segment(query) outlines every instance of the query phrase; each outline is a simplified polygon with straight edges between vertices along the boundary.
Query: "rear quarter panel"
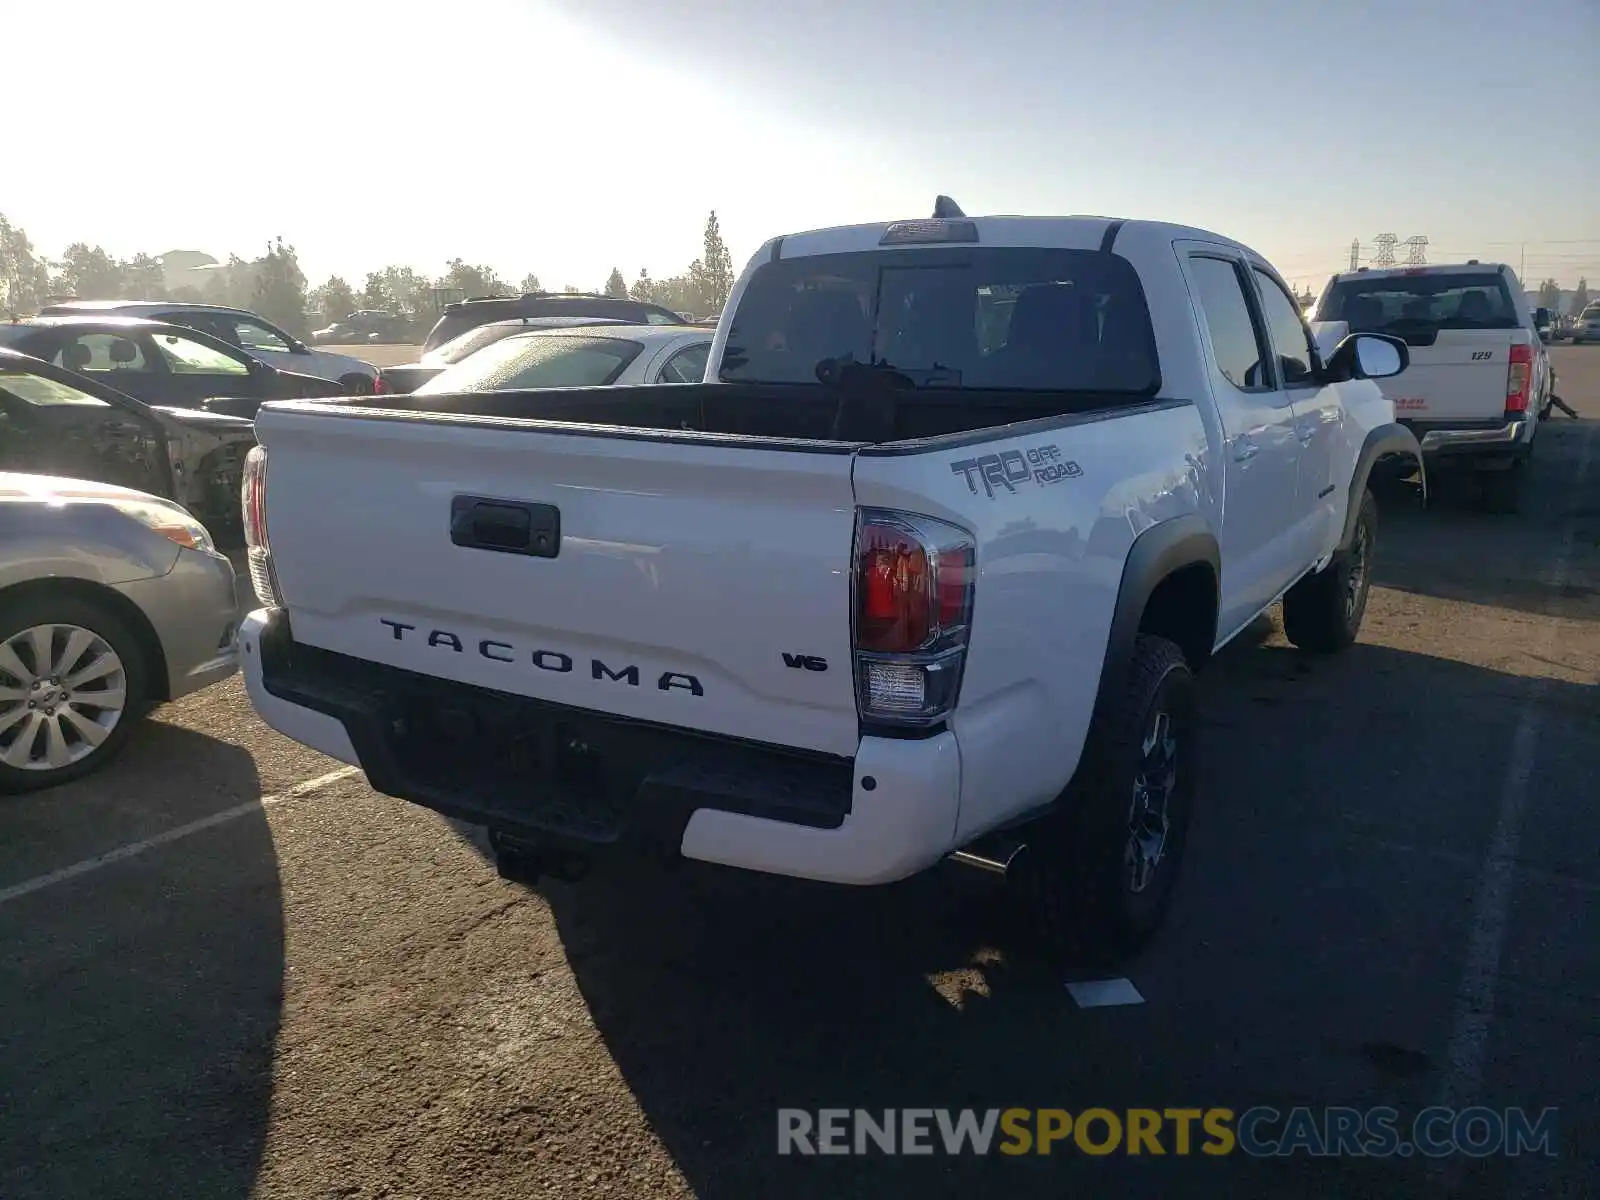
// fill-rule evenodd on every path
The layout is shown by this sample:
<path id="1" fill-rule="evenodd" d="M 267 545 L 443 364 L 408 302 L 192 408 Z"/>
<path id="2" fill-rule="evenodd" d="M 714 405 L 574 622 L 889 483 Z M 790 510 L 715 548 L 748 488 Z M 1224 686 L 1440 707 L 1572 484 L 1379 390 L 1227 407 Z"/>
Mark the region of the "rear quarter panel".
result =
<path id="1" fill-rule="evenodd" d="M 977 575 L 971 640 L 958 706 L 950 724 L 960 744 L 962 783 L 957 841 L 964 841 L 1057 797 L 1076 769 L 1094 706 L 1125 561 L 1133 541 L 1145 528 L 1202 508 L 1201 459 L 1207 436 L 1194 404 L 1167 400 L 1138 411 L 996 429 L 964 445 L 919 448 L 915 442 L 861 452 L 855 463 L 854 488 L 857 504 L 925 514 L 966 528 L 975 538 Z"/>

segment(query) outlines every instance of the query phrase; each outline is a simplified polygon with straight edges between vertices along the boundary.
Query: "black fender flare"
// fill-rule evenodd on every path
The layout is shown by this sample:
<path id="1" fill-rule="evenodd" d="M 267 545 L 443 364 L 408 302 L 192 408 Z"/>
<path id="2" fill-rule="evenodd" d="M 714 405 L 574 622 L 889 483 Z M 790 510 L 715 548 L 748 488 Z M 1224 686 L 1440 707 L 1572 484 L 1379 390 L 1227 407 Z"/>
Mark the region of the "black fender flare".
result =
<path id="1" fill-rule="evenodd" d="M 1123 566 L 1098 688 L 1095 712 L 1099 712 L 1109 696 L 1115 696 L 1129 668 L 1140 625 L 1149 600 L 1161 583 L 1178 570 L 1202 564 L 1210 567 L 1215 585 L 1220 593 L 1221 562 L 1220 549 L 1214 534 L 1201 515 L 1190 513 L 1158 523 L 1139 534 L 1132 543 Z M 1219 610 L 1220 594 L 1213 599 L 1213 614 Z"/>
<path id="2" fill-rule="evenodd" d="M 1426 470 L 1420 444 L 1414 433 L 1403 425 L 1390 422 L 1375 427 L 1367 433 L 1357 457 L 1350 484 L 1346 515 L 1337 548 L 1342 551 L 1348 547 L 1352 541 L 1363 495 L 1368 485 L 1372 469 L 1380 459 L 1390 456 L 1403 456 L 1414 460 L 1422 482 L 1424 504 L 1427 498 Z"/>

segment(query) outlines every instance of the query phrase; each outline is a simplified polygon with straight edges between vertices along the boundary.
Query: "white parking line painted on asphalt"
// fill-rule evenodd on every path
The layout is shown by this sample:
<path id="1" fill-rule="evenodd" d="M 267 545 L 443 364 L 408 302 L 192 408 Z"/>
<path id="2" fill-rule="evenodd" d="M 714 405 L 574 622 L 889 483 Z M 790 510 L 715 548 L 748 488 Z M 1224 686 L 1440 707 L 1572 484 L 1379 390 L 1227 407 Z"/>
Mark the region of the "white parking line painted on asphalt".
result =
<path id="1" fill-rule="evenodd" d="M 1502 785 L 1495 829 L 1476 886 L 1465 968 L 1456 993 L 1456 1005 L 1446 1055 L 1446 1072 L 1438 1104 L 1457 1109 L 1478 1103 L 1494 1017 L 1501 964 L 1518 869 L 1517 858 L 1544 713 L 1544 700 L 1550 680 L 1542 676 L 1533 679 L 1520 710 Z M 1547 578 L 1551 594 L 1560 595 L 1566 584 L 1576 543 L 1576 525 L 1568 521 Z M 1448 1190 L 1453 1190 L 1465 1166 L 1465 1157 L 1459 1154 L 1432 1162 L 1433 1176 Z M 1571 494 L 1582 496 L 1595 435 L 1592 428 L 1586 431 Z M 1555 643 L 1559 627 L 1553 621 L 1545 632 L 1546 643 Z"/>
<path id="2" fill-rule="evenodd" d="M 1144 997 L 1130 980 L 1120 977 L 1111 979 L 1067 982 L 1066 987 L 1079 1008 L 1092 1008 L 1144 1004 Z"/>
<path id="3" fill-rule="evenodd" d="M 0 889 L 0 905 L 128 859 L 156 847 L 168 844 L 268 807 L 309 794 L 360 772 L 358 767 L 344 767 L 295 785 L 281 792 L 235 806 L 140 841 L 123 845 L 103 854 L 5 888 Z"/>

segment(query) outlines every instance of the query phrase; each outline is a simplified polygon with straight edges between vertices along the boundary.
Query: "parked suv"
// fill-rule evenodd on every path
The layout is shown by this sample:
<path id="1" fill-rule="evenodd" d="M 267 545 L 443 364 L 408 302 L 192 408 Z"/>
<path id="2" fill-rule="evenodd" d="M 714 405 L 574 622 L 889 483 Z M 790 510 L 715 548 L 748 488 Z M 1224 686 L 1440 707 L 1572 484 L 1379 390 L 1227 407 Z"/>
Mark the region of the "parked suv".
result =
<path id="1" fill-rule="evenodd" d="M 586 293 L 546 293 L 540 292 L 511 297 L 478 297 L 448 304 L 422 345 L 424 354 L 469 330 L 488 323 L 526 317 L 592 317 L 611 318 L 635 324 L 686 324 L 678 313 L 661 306 L 645 302 Z"/>
<path id="2" fill-rule="evenodd" d="M 1471 261 L 1464 264 L 1364 269 L 1333 276 L 1319 300 L 1312 320 L 1321 325 L 1345 325 L 1350 333 L 1377 333 L 1402 338 L 1410 349 L 1410 368 L 1401 376 L 1384 380 L 1381 386 L 1394 405 L 1398 419 L 1419 437 L 1430 474 L 1446 468 L 1477 472 L 1485 509 L 1502 512 L 1515 511 L 1540 420 L 1549 406 L 1554 378 L 1538 327 L 1549 321 L 1547 309 L 1531 309 L 1509 265 Z"/>
<path id="3" fill-rule="evenodd" d="M 1581 344 L 1586 341 L 1600 341 L 1600 303 L 1591 303 L 1577 317 L 1572 328 L 1573 344 Z"/>

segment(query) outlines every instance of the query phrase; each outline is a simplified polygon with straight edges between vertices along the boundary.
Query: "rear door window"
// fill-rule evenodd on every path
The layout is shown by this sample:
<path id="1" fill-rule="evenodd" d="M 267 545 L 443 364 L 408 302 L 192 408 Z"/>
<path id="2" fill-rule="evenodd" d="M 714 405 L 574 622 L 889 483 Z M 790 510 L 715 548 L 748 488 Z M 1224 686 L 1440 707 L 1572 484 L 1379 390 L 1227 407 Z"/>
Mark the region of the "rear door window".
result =
<path id="1" fill-rule="evenodd" d="M 136 372 L 148 372 L 154 369 L 136 340 L 111 333 L 86 333 L 66 337 L 59 352 L 54 357 L 55 364 L 71 370 L 94 373 L 127 371 Z"/>
<path id="2" fill-rule="evenodd" d="M 679 350 L 665 363 L 659 373 L 660 381 L 666 383 L 699 383 L 703 381 L 710 345 L 709 341 Z"/>
<path id="3" fill-rule="evenodd" d="M 733 316 L 718 373 L 725 382 L 831 383 L 846 366 L 858 364 L 894 372 L 918 387 L 945 389 L 1085 391 L 1152 395 L 1160 389 L 1160 373 L 1147 306 L 1136 271 L 1125 259 L 1096 251 L 1019 248 L 938 249 L 802 257 L 765 264 L 754 273 Z"/>

